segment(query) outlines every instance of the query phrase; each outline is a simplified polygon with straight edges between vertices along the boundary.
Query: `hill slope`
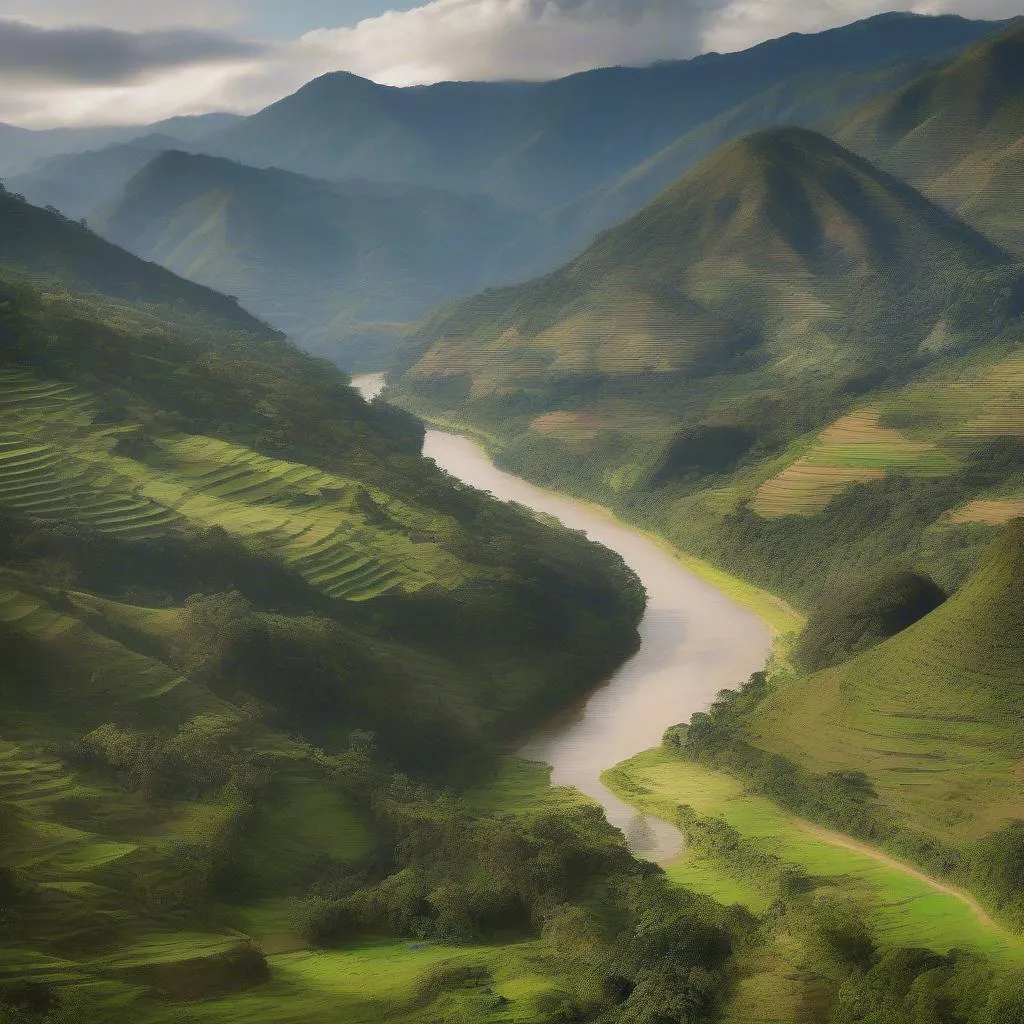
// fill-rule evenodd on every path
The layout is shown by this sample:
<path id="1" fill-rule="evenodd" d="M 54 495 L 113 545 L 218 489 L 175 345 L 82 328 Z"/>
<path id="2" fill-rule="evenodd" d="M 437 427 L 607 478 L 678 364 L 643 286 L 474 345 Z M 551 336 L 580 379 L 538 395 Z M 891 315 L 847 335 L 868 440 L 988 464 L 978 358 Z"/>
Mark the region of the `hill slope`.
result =
<path id="1" fill-rule="evenodd" d="M 902 633 L 840 666 L 782 685 L 768 696 L 748 721 L 744 732 L 756 745 L 794 759 L 815 771 L 858 770 L 866 772 L 883 802 L 896 811 L 910 828 L 944 837 L 975 839 L 1001 827 L 1019 815 L 1024 789 L 1018 766 L 1024 754 L 1024 741 L 1014 708 L 1019 708 L 1024 606 L 1024 521 L 1009 526 L 988 554 L 980 570 L 948 602 Z"/>
<path id="2" fill-rule="evenodd" d="M 954 209 L 993 238 L 1018 252 L 1024 252 L 1024 146 L 1024 21 L 1018 21 L 1006 30 L 971 46 L 953 64 L 930 73 L 863 108 L 837 127 L 839 140 L 924 189 L 934 199 Z"/>
<path id="3" fill-rule="evenodd" d="M 501 275 L 501 246 L 512 231 L 514 216 L 491 201 L 432 190 L 354 182 L 335 185 L 282 171 L 251 169 L 224 159 L 169 152 L 157 157 L 134 177 L 95 224 L 102 233 L 124 247 L 188 277 L 239 297 L 245 305 L 307 345 L 324 346 L 359 325 L 417 317 L 437 302 L 471 290 Z"/>
<path id="4" fill-rule="evenodd" d="M 0 238 L 0 266 L 38 276 L 52 275 L 74 291 L 95 292 L 124 300 L 159 306 L 166 314 L 199 316 L 224 326 L 266 334 L 266 327 L 224 295 L 183 279 L 163 268 L 143 261 L 98 236 L 92 231 L 51 212 L 36 207 L 5 191 L 0 191 L 0 222 L 4 226 Z"/>
<path id="5" fill-rule="evenodd" d="M 65 220 L 5 195 L 0 202 L 0 237 L 24 262 L 53 274 L 0 271 L 0 912 L 0 1015 L 59 1009 L 82 1020 L 174 1021 L 194 1002 L 211 1021 L 237 1018 L 234 994 L 252 996 L 246 1019 L 276 1021 L 347 1019 L 413 1018 L 464 980 L 513 970 L 545 989 L 559 969 L 497 950 L 474 952 L 472 972 L 428 986 L 430 964 L 405 965 L 404 982 L 357 974 L 367 955 L 375 965 L 403 951 L 388 935 L 453 936 L 428 901 L 478 848 L 475 816 L 428 785 L 480 777 L 504 744 L 612 670 L 633 648 L 643 595 L 619 559 L 575 536 L 450 482 L 419 454 L 421 427 L 396 411 L 364 402 L 335 368 L 304 355 L 232 303 L 118 250 Z M 564 809 L 597 872 L 635 871 L 621 841 L 597 816 L 569 800 Z M 354 990 L 325 997 L 314 979 L 290 969 L 310 942 L 351 942 L 355 935 L 379 940 L 331 961 Z M 569 854 L 568 836 L 529 839 L 530 822 L 506 816 L 491 838 L 512 828 L 542 858 Z M 435 827 L 457 830 L 436 871 L 407 846 L 411 836 L 439 857 Z M 109 269 L 132 301 L 98 292 Z M 351 914 L 354 933 L 329 916 Z M 32 245 L 14 245 L 28 223 Z"/>
<path id="6" fill-rule="evenodd" d="M 530 410 L 556 410 L 597 391 L 626 394 L 642 378 L 656 394 L 674 394 L 674 419 L 692 400 L 691 381 L 708 377 L 704 392 L 712 395 L 722 377 L 744 378 L 750 386 L 793 386 L 824 377 L 836 388 L 847 378 L 914 358 L 949 301 L 949 287 L 966 273 L 1007 263 L 1009 258 L 990 242 L 901 183 L 819 135 L 802 129 L 775 129 L 723 148 L 628 222 L 602 236 L 578 258 L 550 276 L 515 288 L 492 290 L 441 311 L 424 324 L 418 348 L 412 345 L 402 386 L 424 393 L 461 382 L 471 405 L 494 399 L 516 417 L 516 396 L 528 396 Z"/>

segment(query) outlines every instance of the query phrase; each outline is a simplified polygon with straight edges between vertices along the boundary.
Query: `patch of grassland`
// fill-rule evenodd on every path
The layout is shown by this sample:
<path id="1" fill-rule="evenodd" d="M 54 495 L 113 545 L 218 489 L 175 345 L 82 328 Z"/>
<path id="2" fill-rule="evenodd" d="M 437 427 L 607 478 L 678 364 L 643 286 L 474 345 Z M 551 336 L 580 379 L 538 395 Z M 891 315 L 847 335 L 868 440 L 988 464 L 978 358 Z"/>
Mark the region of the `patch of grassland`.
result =
<path id="1" fill-rule="evenodd" d="M 636 756 L 606 773 L 603 781 L 636 807 L 672 821 L 679 805 L 688 805 L 703 817 L 719 817 L 758 847 L 803 870 L 818 882 L 846 891 L 861 903 L 879 938 L 887 945 L 928 947 L 941 952 L 969 946 L 1001 958 L 1024 961 L 1024 942 L 984 922 L 966 903 L 897 868 L 888 866 L 859 851 L 832 844 L 767 799 L 746 793 L 739 780 L 680 759 L 658 748 Z M 719 899 L 733 897 L 756 912 L 766 910 L 768 896 L 756 877 L 737 877 L 724 862 L 686 856 L 668 869 L 672 879 Z"/>
<path id="2" fill-rule="evenodd" d="M 375 1024 L 380 1021 L 426 1022 L 440 1019 L 458 1021 L 532 1022 L 538 1019 L 536 997 L 558 984 L 540 943 L 523 943 L 506 946 L 455 947 L 411 942 L 388 941 L 362 944 L 342 951 L 289 953 L 271 958 L 272 981 L 252 991 L 226 999 L 208 1001 L 188 1007 L 191 1020 L 213 1024 L 336 1024 Z M 153 1016 L 154 1022 L 176 1022 L 173 1011 Z"/>
<path id="3" fill-rule="evenodd" d="M 981 498 L 971 502 L 954 512 L 950 519 L 954 524 L 967 523 L 980 523 L 990 526 L 1002 526 L 1019 517 L 1024 517 L 1024 496 L 1008 496 L 1004 497 Z"/>
<path id="4" fill-rule="evenodd" d="M 953 843 L 980 838 L 1019 816 L 1024 802 L 1024 782 L 1019 769 L 1024 750 L 1019 724 L 1021 644 L 1024 639 L 1024 526 L 1012 523 L 988 554 L 984 565 L 954 597 L 910 628 L 848 662 L 808 677 L 794 677 L 775 685 L 744 726 L 750 743 L 795 760 L 816 773 L 847 769 L 865 771 L 883 802 L 911 828 Z"/>

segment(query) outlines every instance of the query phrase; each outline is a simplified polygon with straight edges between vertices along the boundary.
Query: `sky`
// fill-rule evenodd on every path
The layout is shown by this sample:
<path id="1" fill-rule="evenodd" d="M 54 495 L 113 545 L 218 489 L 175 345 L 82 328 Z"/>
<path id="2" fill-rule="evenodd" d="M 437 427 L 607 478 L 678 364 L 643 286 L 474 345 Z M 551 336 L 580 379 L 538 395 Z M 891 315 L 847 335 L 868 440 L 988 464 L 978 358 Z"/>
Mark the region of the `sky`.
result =
<path id="1" fill-rule="evenodd" d="M 1024 14 L 1024 0 L 0 0 L 0 120 L 33 128 L 108 123 L 150 123 L 170 116 L 224 110 L 250 113 L 291 92 L 319 74 L 342 69 L 386 84 L 402 86 L 446 80 L 548 79 L 599 66 L 691 57 L 703 52 L 737 50 L 792 31 L 817 32 L 892 9 L 928 14 L 953 13 L 992 19 Z"/>

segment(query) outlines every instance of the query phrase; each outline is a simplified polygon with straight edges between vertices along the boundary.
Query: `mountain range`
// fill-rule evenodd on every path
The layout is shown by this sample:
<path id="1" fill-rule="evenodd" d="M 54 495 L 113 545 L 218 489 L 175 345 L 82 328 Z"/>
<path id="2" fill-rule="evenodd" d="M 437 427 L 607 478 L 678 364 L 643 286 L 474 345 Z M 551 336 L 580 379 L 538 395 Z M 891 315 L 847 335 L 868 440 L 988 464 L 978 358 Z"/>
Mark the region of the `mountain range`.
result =
<path id="1" fill-rule="evenodd" d="M 437 302 L 488 284 L 508 283 L 548 271 L 574 255 L 599 232 L 630 216 L 716 147 L 756 129 L 784 123 L 818 126 L 953 59 L 963 46 L 992 31 L 992 23 L 957 18 L 886 15 L 817 35 L 791 35 L 736 54 L 716 54 L 644 68 L 608 68 L 549 83 L 449 83 L 414 89 L 390 89 L 347 74 L 327 75 L 253 116 L 221 124 L 214 118 L 170 122 L 90 152 L 70 152 L 42 161 L 8 180 L 11 190 L 105 229 L 128 218 L 135 226 L 151 204 L 153 224 L 117 234 L 116 239 L 147 258 L 168 258 L 175 269 L 211 286 L 227 288 L 296 337 L 352 367 L 378 366 L 394 343 L 396 321 L 419 318 Z M 360 190 L 359 182 L 389 183 L 408 232 L 374 202 L 342 234 L 348 240 L 390 239 L 384 250 L 401 251 L 417 269 L 416 283 L 386 254 L 366 302 L 351 294 L 366 287 L 365 270 L 379 263 L 376 255 L 358 260 L 363 270 L 327 260 L 351 275 L 351 288 L 324 290 L 311 281 L 296 304 L 293 275 L 253 274 L 253 261 L 275 263 L 253 238 L 270 234 L 291 217 L 297 223 L 308 219 L 312 194 L 329 195 L 325 186 L 280 190 L 281 175 L 266 177 L 262 192 L 279 191 L 274 207 L 241 203 L 236 180 L 221 183 L 246 209 L 243 228 L 204 230 L 212 250 L 202 259 L 203 243 L 186 226 L 202 205 L 192 194 L 171 214 L 176 190 L 160 193 L 167 176 L 154 174 L 131 180 L 163 148 L 223 156 L 258 169 L 273 167 Z M 294 265 L 305 271 L 322 263 L 324 230 L 312 233 L 308 250 L 292 249 Z M 439 214 L 440 192 L 471 198 L 462 239 L 447 220 L 459 206 L 453 198 Z M 415 226 L 438 223 L 437 239 L 452 239 L 446 258 Z M 336 205 L 321 212 L 326 225 L 345 215 Z M 479 226 L 467 226 L 475 208 Z"/>

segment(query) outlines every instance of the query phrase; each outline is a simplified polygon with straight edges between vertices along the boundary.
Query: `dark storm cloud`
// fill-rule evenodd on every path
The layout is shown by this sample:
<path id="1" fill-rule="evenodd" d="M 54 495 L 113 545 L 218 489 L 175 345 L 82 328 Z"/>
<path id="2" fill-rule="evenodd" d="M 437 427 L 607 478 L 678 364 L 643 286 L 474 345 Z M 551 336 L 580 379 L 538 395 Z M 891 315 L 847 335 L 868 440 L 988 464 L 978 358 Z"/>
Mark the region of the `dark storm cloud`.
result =
<path id="1" fill-rule="evenodd" d="M 188 29 L 130 33 L 108 28 L 88 27 L 43 28 L 17 20 L 0 18 L 0 79 L 87 85 L 112 85 L 130 83 L 151 72 L 206 62 L 241 60 L 260 56 L 265 50 L 261 45 L 204 31 Z"/>

